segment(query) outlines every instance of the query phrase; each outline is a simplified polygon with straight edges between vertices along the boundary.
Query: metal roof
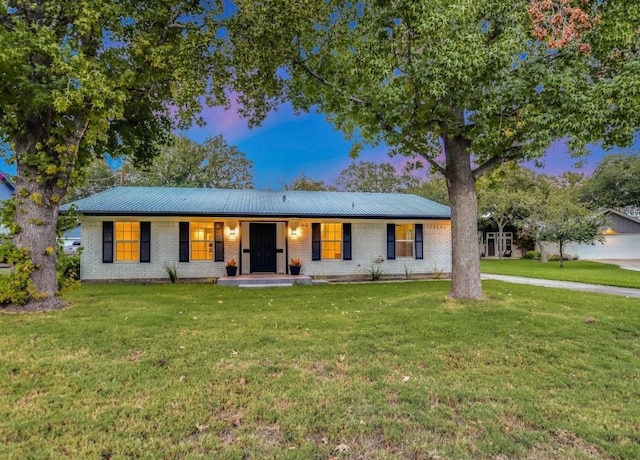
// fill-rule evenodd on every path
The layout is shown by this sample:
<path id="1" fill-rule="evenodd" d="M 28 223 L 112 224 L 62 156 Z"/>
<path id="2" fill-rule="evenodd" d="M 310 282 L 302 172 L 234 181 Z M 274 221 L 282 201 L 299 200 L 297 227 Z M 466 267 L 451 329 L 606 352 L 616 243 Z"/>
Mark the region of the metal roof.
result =
<path id="1" fill-rule="evenodd" d="M 272 191 L 190 188 L 146 187 L 116 187 L 63 206 L 62 212 L 74 205 L 79 213 L 86 215 L 135 216 L 206 216 L 245 217 L 253 216 L 278 217 L 326 217 L 444 219 L 450 218 L 450 208 L 419 196 L 406 194 L 349 192 L 294 191 Z"/>

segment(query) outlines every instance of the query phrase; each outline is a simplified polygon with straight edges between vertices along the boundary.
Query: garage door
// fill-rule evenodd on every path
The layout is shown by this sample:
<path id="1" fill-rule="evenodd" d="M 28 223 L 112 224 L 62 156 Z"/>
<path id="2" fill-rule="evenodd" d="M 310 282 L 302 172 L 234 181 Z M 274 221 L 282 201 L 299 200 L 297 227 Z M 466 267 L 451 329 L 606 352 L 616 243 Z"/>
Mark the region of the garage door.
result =
<path id="1" fill-rule="evenodd" d="M 640 259 L 640 234 L 619 234 L 617 235 L 607 235 L 604 244 L 598 243 L 594 245 L 571 245 L 571 253 L 577 254 L 580 259 Z"/>

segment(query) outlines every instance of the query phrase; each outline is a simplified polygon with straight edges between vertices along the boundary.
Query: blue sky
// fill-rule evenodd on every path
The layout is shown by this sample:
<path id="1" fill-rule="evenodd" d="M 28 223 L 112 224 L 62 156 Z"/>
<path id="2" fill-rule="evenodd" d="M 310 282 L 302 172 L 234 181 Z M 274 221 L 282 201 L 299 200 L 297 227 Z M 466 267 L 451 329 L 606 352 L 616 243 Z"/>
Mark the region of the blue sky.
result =
<path id="1" fill-rule="evenodd" d="M 237 146 L 254 163 L 254 183 L 257 189 L 279 189 L 283 182 L 289 182 L 303 172 L 309 177 L 331 183 L 336 179 L 340 171 L 347 167 L 352 161 L 349 157 L 351 146 L 320 114 L 303 114 L 297 117 L 289 105 L 282 105 L 279 110 L 270 114 L 261 126 L 250 130 L 245 121 L 238 116 L 236 107 L 232 104 L 228 111 L 221 108 L 208 108 L 202 113 L 208 124 L 204 127 L 195 127 L 185 132 L 187 136 L 196 141 L 201 142 L 207 137 L 222 133 L 228 144 Z M 569 156 L 561 141 L 551 146 L 545 158 L 545 168 L 539 172 L 557 175 L 569 170 L 582 172 L 589 176 L 597 164 L 603 156 L 611 152 L 604 152 L 598 148 L 593 148 L 590 156 L 585 159 L 584 166 L 580 169 L 574 167 L 576 160 Z M 385 146 L 365 147 L 358 160 L 380 162 L 390 162 L 399 167 L 407 160 L 402 157 L 389 158 Z M 10 174 L 15 174 L 15 168 L 7 164 L 0 158 L 0 170 Z M 635 149 L 619 149 L 615 151 L 639 154 L 640 142 L 636 142 Z"/>

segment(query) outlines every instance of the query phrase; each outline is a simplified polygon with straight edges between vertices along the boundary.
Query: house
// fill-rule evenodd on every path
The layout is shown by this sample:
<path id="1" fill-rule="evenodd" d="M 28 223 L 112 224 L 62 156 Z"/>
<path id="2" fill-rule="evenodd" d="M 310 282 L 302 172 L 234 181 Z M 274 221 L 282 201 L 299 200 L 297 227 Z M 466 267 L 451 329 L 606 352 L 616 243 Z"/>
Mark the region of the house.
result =
<path id="1" fill-rule="evenodd" d="M 11 180 L 8 175 L 0 171 L 0 204 L 6 200 L 10 199 L 16 192 L 16 186 Z M 7 229 L 0 223 L 0 235 L 7 235 Z"/>
<path id="2" fill-rule="evenodd" d="M 451 272 L 451 225 L 449 208 L 418 196 L 402 194 L 293 191 L 268 191 L 147 187 L 117 187 L 63 206 L 63 211 L 74 205 L 80 215 L 82 231 L 81 280 L 141 280 L 168 279 L 167 268 L 175 265 L 180 279 L 204 279 L 225 276 L 225 262 L 232 258 L 237 261 L 240 275 L 262 273 L 289 274 L 288 261 L 292 258 L 302 259 L 302 274 L 332 278 L 366 278 L 372 269 L 380 269 L 388 277 L 420 276 Z"/>
<path id="3" fill-rule="evenodd" d="M 11 180 L 9 176 L 1 171 L 0 172 L 0 202 L 11 198 L 16 191 L 16 186 Z"/>
<path id="4" fill-rule="evenodd" d="M 607 209 L 603 211 L 608 220 L 608 226 L 602 230 L 605 235 L 605 240 L 603 244 L 597 243 L 595 245 L 581 244 L 569 244 L 566 253 L 580 259 L 640 259 L 640 219 L 619 210 L 613 209 Z"/>
<path id="5" fill-rule="evenodd" d="M 516 238 L 517 232 L 513 226 L 506 226 L 501 235 L 496 227 L 490 225 L 486 227 L 478 230 L 478 242 L 480 257 L 493 258 L 497 258 L 500 256 L 499 252 L 502 251 L 502 257 L 507 257 L 520 258 L 524 256 L 528 249 L 525 247 L 521 247 L 518 243 L 523 244 Z"/>

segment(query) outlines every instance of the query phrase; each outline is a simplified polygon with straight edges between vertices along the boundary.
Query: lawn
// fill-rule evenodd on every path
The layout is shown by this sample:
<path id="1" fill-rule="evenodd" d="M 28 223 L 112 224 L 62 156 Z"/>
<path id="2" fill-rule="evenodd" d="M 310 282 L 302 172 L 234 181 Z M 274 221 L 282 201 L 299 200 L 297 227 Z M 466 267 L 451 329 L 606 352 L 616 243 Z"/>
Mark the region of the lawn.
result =
<path id="1" fill-rule="evenodd" d="M 85 285 L 67 296 L 72 306 L 62 311 L 34 314 L 1 314 L 0 458 L 219 458 L 223 459 L 310 458 L 422 459 L 427 458 L 640 458 L 640 305 L 633 299 L 485 281 L 486 301 L 447 302 L 447 281 L 414 282 L 349 284 L 249 290 L 205 284 L 151 285 Z"/>
<path id="2" fill-rule="evenodd" d="M 621 269 L 616 265 L 587 261 L 565 261 L 564 267 L 560 267 L 558 261 L 543 263 L 535 260 L 515 259 L 482 259 L 481 264 L 481 272 L 485 273 L 520 276 L 566 281 L 572 281 L 614 286 L 634 288 L 640 288 L 640 271 L 636 271 Z"/>

